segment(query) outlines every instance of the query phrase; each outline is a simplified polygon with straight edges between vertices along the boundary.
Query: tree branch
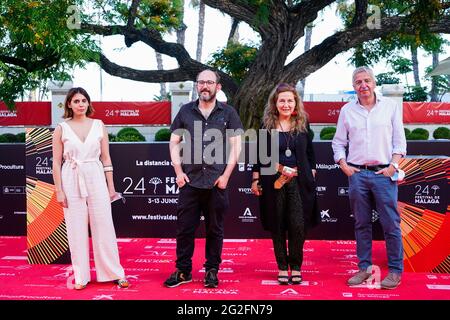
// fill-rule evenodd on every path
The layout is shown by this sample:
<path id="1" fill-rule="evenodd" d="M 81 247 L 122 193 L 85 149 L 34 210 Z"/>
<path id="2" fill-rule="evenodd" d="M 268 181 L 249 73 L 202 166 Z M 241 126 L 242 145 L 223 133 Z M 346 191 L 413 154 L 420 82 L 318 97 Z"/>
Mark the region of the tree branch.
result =
<path id="1" fill-rule="evenodd" d="M 237 20 L 245 22 L 258 32 L 263 36 L 270 34 L 271 25 L 271 21 L 270 17 L 268 23 L 264 23 L 258 20 L 257 15 L 258 7 L 244 2 L 240 0 L 202 0 L 206 5 L 224 12 Z"/>
<path id="2" fill-rule="evenodd" d="M 221 81 L 224 92 L 232 96 L 237 92 L 238 87 L 231 77 L 225 73 L 205 65 L 195 60 L 190 61 L 185 63 L 177 69 L 167 70 L 139 70 L 119 65 L 110 61 L 107 57 L 100 53 L 100 67 L 110 75 L 132 80 L 151 83 L 171 82 L 188 81 L 194 81 L 198 73 L 206 69 L 212 69 L 217 71 L 220 75 L 222 80 Z M 90 62 L 96 62 L 98 61 L 92 60 Z"/>
<path id="3" fill-rule="evenodd" d="M 133 0 L 129 10 L 128 15 L 127 28 L 130 29 L 134 26 L 134 22 L 136 18 L 137 9 L 141 1 L 142 0 Z"/>
<path id="4" fill-rule="evenodd" d="M 128 13 L 128 18 L 127 25 L 126 27 L 128 31 L 130 31 L 134 28 L 134 24 L 136 17 L 137 10 L 141 0 L 133 0 L 129 10 Z M 127 47 L 131 47 L 134 42 L 136 42 L 135 40 L 126 36 L 124 38 L 125 43 Z"/>
<path id="5" fill-rule="evenodd" d="M 321 44 L 317 45 L 295 59 L 284 68 L 284 80 L 290 82 L 295 82 L 306 77 L 312 73 L 319 69 L 331 60 L 338 54 L 343 52 L 361 43 L 385 36 L 392 32 L 396 32 L 401 31 L 406 33 L 415 34 L 415 27 L 411 25 L 402 26 L 402 22 L 404 21 L 405 17 L 389 17 L 382 20 L 382 27 L 378 29 L 368 29 L 365 24 L 348 29 L 337 33 L 325 39 Z M 450 16 L 444 16 L 441 20 L 429 23 L 429 31 L 432 33 L 450 33 Z"/>
<path id="6" fill-rule="evenodd" d="M 296 5 L 290 8 L 289 11 L 292 13 L 301 15 L 304 17 L 316 14 L 321 10 L 323 9 L 332 3 L 336 1 L 337 0 L 306 0 L 308 1 L 303 1 Z"/>
<path id="7" fill-rule="evenodd" d="M 46 69 L 56 64 L 60 61 L 60 55 L 56 54 L 51 54 L 44 58 L 40 60 L 30 61 L 8 56 L 2 55 L 0 53 L 0 61 L 6 64 L 11 64 L 20 67 L 24 69 L 28 72 L 33 72 Z"/>
<path id="8" fill-rule="evenodd" d="M 368 0 L 356 0 L 355 3 L 355 14 L 353 18 L 352 22 L 350 26 L 353 27 L 365 24 L 367 20 L 367 16 Z"/>

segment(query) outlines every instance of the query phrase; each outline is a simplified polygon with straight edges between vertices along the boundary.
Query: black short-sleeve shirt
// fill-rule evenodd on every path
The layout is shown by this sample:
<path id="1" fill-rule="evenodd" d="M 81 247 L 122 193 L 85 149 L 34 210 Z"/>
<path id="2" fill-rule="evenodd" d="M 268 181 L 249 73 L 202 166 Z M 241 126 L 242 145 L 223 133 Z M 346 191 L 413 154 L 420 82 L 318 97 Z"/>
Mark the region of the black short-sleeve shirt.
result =
<path id="1" fill-rule="evenodd" d="M 224 172 L 227 164 L 228 154 L 230 147 L 228 138 L 242 134 L 243 126 L 239 117 L 235 109 L 231 106 L 218 101 L 207 119 L 204 118 L 198 106 L 198 100 L 183 105 L 173 121 L 170 129 L 172 133 L 183 136 L 183 140 L 181 144 L 182 150 L 182 168 L 189 178 L 191 186 L 204 189 L 212 189 L 217 178 Z"/>

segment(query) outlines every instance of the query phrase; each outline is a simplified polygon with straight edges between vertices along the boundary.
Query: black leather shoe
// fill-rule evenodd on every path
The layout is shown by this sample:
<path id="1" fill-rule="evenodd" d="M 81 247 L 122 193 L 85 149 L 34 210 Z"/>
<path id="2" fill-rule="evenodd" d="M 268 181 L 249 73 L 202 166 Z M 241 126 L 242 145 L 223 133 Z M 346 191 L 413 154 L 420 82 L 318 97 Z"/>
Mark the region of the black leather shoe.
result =
<path id="1" fill-rule="evenodd" d="M 213 268 L 207 271 L 206 272 L 204 280 L 204 286 L 207 288 L 217 288 L 218 286 L 219 281 L 217 276 L 218 270 Z"/>
<path id="2" fill-rule="evenodd" d="M 192 277 L 191 273 L 184 272 L 177 270 L 169 276 L 169 278 L 164 282 L 164 286 L 171 288 L 176 287 L 182 284 L 188 283 L 192 281 Z"/>

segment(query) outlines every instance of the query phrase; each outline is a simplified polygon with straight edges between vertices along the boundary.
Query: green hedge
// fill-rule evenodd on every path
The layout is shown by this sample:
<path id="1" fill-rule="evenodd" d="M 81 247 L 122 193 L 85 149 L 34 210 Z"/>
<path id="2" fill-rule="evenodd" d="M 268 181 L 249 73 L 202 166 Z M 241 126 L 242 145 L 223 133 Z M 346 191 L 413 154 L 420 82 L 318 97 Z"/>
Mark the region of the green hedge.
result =
<path id="1" fill-rule="evenodd" d="M 433 133 L 433 138 L 436 139 L 450 139 L 450 129 L 446 127 L 439 127 L 435 129 Z"/>
<path id="2" fill-rule="evenodd" d="M 0 143 L 16 143 L 25 142 L 23 141 L 18 141 L 18 139 L 17 135 L 10 133 L 0 134 Z"/>
<path id="3" fill-rule="evenodd" d="M 170 141 L 171 132 L 170 129 L 166 128 L 161 128 L 163 129 L 158 130 L 155 135 L 155 141 Z"/>
<path id="4" fill-rule="evenodd" d="M 408 136 L 407 139 L 410 140 L 428 140 L 429 136 L 429 132 L 425 129 L 421 128 L 417 128 L 413 130 L 412 131 Z"/>
<path id="5" fill-rule="evenodd" d="M 320 139 L 323 140 L 332 140 L 336 131 L 336 127 L 325 127 L 321 130 L 320 135 Z"/>
<path id="6" fill-rule="evenodd" d="M 16 134 L 16 141 L 20 143 L 24 143 L 25 141 L 25 132 L 20 133 Z"/>
<path id="7" fill-rule="evenodd" d="M 125 127 L 127 128 L 122 128 L 117 134 L 117 135 L 114 140 L 114 141 L 119 142 L 131 142 L 146 141 L 144 136 L 135 128 L 131 127 Z"/>
<path id="8" fill-rule="evenodd" d="M 411 130 L 407 129 L 409 128 L 404 128 L 405 136 L 406 139 L 408 140 L 410 133 L 411 135 Z"/>

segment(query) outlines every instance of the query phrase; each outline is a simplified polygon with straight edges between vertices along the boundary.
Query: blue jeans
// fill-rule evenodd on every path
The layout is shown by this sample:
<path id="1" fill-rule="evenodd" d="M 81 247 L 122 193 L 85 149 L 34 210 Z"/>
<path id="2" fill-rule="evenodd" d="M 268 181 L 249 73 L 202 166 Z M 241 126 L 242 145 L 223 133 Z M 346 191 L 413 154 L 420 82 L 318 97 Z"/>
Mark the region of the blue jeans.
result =
<path id="1" fill-rule="evenodd" d="M 400 225 L 400 215 L 397 209 L 397 200 L 398 190 L 397 183 L 381 174 L 376 175 L 374 171 L 362 170 L 349 177 L 349 197 L 351 210 L 355 219 L 355 234 L 357 249 L 357 256 L 359 260 L 358 266 L 360 270 L 366 270 L 372 263 L 372 209 L 376 209 L 383 229 L 387 254 L 389 272 L 396 273 L 402 273 L 403 269 L 403 249 Z M 375 208 L 372 207 L 374 202 Z"/>

